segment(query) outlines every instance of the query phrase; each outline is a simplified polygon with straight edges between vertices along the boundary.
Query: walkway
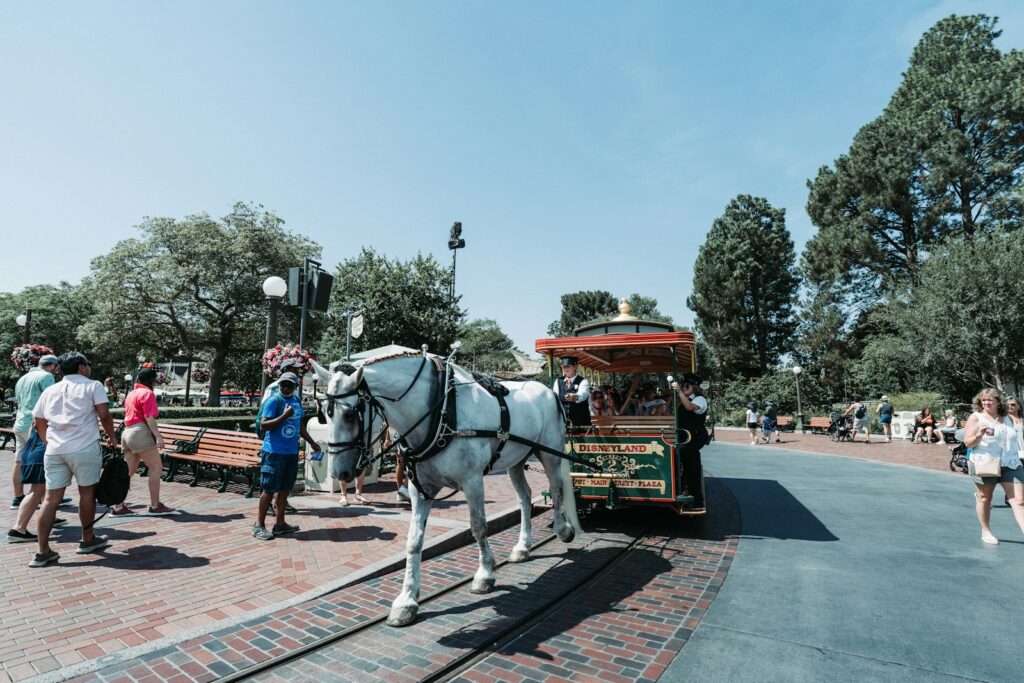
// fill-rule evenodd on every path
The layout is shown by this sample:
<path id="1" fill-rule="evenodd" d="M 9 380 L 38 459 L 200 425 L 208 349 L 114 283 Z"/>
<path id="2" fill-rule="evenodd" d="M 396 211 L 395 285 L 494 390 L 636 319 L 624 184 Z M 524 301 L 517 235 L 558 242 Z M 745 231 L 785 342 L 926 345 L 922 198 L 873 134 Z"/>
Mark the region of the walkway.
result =
<path id="1" fill-rule="evenodd" d="M 999 506 L 993 511 L 993 529 L 1003 542 L 997 546 L 982 545 L 973 507 L 973 486 L 965 475 L 768 447 L 726 444 L 721 440 L 706 451 L 706 467 L 732 491 L 740 506 L 742 536 L 726 582 L 689 642 L 661 680 L 744 681 L 853 681 L 1020 680 L 1020 637 L 1015 618 L 1024 608 L 1020 569 L 1024 562 L 1024 540 L 1007 508 Z M 863 453 L 898 460 L 900 452 L 941 453 L 936 446 L 852 444 Z M 804 447 L 821 444 L 823 437 L 801 437 Z"/>

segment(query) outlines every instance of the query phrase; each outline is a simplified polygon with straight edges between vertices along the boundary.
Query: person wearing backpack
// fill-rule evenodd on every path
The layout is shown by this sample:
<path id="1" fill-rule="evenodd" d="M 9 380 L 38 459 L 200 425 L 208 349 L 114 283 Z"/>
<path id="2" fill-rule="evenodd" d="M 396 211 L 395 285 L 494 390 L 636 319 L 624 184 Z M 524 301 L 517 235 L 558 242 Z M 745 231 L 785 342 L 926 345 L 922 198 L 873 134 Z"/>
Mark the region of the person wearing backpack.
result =
<path id="1" fill-rule="evenodd" d="M 867 408 L 863 401 L 858 397 L 846 410 L 843 414 L 845 416 L 853 415 L 853 426 L 851 430 L 851 442 L 855 442 L 858 432 L 863 429 L 865 436 L 865 443 L 870 443 L 870 433 L 868 425 Z"/>
<path id="2" fill-rule="evenodd" d="M 103 425 L 110 447 L 117 449 L 118 443 L 106 394 L 101 383 L 90 378 L 91 366 L 88 358 L 79 352 L 69 352 L 58 358 L 63 379 L 44 390 L 33 410 L 37 435 L 46 445 L 43 463 L 46 492 L 38 524 L 38 552 L 29 565 L 35 569 L 59 561 L 59 555 L 49 547 L 49 536 L 56 518 L 57 508 L 73 477 L 77 482 L 80 495 L 79 514 L 83 530 L 77 553 L 84 554 L 98 551 L 110 545 L 107 537 L 94 534 L 92 528 L 96 504 L 96 487 L 101 478 L 102 454 L 99 439 L 99 423 Z"/>
<path id="3" fill-rule="evenodd" d="M 272 395 L 261 407 L 261 425 L 265 434 L 262 451 L 260 481 L 262 491 L 258 506 L 258 518 L 251 531 L 252 536 L 260 540 L 272 540 L 277 536 L 293 533 L 299 530 L 298 526 L 286 524 L 285 517 L 288 494 L 296 480 L 298 464 L 299 438 L 303 437 L 315 453 L 320 451 L 319 444 L 311 437 L 303 420 L 304 413 L 300 399 L 295 395 L 300 382 L 295 373 L 285 372 L 278 378 L 279 393 Z M 271 531 L 266 529 L 265 520 L 272 501 L 274 501 L 276 522 Z"/>

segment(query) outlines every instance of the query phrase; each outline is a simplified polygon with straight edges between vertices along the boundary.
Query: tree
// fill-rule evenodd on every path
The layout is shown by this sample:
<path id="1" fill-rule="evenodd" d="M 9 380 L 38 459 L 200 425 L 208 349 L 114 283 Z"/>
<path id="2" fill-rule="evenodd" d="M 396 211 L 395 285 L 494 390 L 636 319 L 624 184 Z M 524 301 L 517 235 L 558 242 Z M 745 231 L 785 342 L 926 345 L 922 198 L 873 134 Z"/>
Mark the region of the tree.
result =
<path id="1" fill-rule="evenodd" d="M 904 360 L 926 370 L 931 376 L 944 379 L 947 388 L 971 395 L 983 384 L 1003 389 L 1024 376 L 1024 299 L 1020 295 L 1020 284 L 1024 279 L 1024 242 L 1018 235 L 994 234 L 967 242 L 950 240 L 945 247 L 922 265 L 917 283 L 904 299 L 905 305 L 893 304 L 889 313 L 897 317 Z"/>
<path id="2" fill-rule="evenodd" d="M 819 231 L 808 245 L 801 268 L 810 283 L 843 289 L 851 299 L 878 298 L 903 282 L 912 281 L 917 266 L 932 248 L 949 236 L 969 238 L 980 232 L 1020 227 L 1023 207 L 1021 188 L 1024 165 L 1024 54 L 1017 51 L 1002 53 L 994 45 L 996 20 L 982 15 L 966 17 L 950 16 L 929 29 L 916 47 L 902 81 L 881 116 L 858 132 L 848 153 L 836 160 L 833 168 L 823 167 L 809 186 L 808 212 Z"/>
<path id="3" fill-rule="evenodd" d="M 575 329 L 589 323 L 608 320 L 618 315 L 620 302 L 610 293 L 603 290 L 581 291 L 564 294 L 561 298 L 562 312 L 559 320 L 552 322 L 547 329 L 548 336 L 557 337 L 571 336 Z M 631 315 L 639 319 L 672 323 L 672 318 L 660 312 L 657 307 L 657 299 L 634 293 L 627 297 Z"/>
<path id="4" fill-rule="evenodd" d="M 715 220 L 706 240 L 699 250 L 694 269 L 693 293 L 687 300 L 687 305 L 695 314 L 698 332 L 711 347 L 720 364 L 720 376 L 764 374 L 784 354 L 791 350 L 791 336 L 796 326 L 794 307 L 799 280 L 796 272 L 794 245 L 786 228 L 784 210 L 775 208 L 764 198 L 739 195 L 728 204 L 723 215 Z"/>
<path id="5" fill-rule="evenodd" d="M 364 309 L 364 333 L 357 339 L 352 340 L 353 353 L 394 343 L 418 349 L 424 343 L 437 353 L 445 354 L 455 339 L 464 314 L 459 305 L 459 297 L 452 301 L 450 294 L 452 270 L 441 265 L 431 256 L 418 255 L 407 262 L 392 260 L 370 248 L 364 248 L 358 256 L 342 262 L 337 267 L 327 326 L 321 346 L 324 358 L 344 358 L 346 343 L 346 322 L 343 312 Z"/>
<path id="6" fill-rule="evenodd" d="M 139 227 L 141 238 L 121 241 L 106 255 L 94 259 L 87 286 L 98 310 L 83 327 L 83 335 L 99 348 L 146 349 L 161 357 L 173 355 L 181 348 L 194 353 L 207 349 L 212 357 L 208 405 L 218 406 L 227 356 L 236 348 L 262 348 L 262 342 L 247 338 L 259 333 L 266 312 L 261 282 L 270 275 L 281 275 L 306 256 L 319 257 L 320 247 L 305 237 L 285 230 L 282 219 L 256 205 L 236 203 L 228 215 L 218 221 L 202 213 L 180 219 L 147 217 Z"/>
<path id="7" fill-rule="evenodd" d="M 459 362 L 472 370 L 491 373 L 501 370 L 508 370 L 515 366 L 515 359 L 512 353 L 515 344 L 500 327 L 496 321 L 491 319 L 478 319 L 462 324 L 457 335 L 463 346 L 459 354 Z"/>
<path id="8" fill-rule="evenodd" d="M 47 345 L 59 354 L 76 350 L 84 352 L 91 359 L 94 377 L 101 379 L 109 375 L 119 377 L 127 370 L 131 369 L 135 354 L 122 347 L 105 352 L 99 352 L 79 336 L 79 326 L 94 312 L 94 304 L 82 287 L 63 282 L 58 285 L 41 285 L 28 287 L 15 294 L 0 294 L 0 347 L 4 352 L 0 362 L 0 386 L 11 387 L 18 379 L 18 372 L 8 359 L 12 348 L 23 341 L 23 329 L 16 325 L 15 318 L 27 309 L 32 309 L 30 333 L 30 341 Z"/>

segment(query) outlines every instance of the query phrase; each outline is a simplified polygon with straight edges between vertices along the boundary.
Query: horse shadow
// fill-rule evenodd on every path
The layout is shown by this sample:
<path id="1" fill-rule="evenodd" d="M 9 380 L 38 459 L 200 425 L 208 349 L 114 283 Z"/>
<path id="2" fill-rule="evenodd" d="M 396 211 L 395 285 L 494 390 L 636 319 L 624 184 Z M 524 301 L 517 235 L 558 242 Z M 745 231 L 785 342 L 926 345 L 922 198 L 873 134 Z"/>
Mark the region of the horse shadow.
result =
<path id="1" fill-rule="evenodd" d="M 157 531 L 133 531 L 113 526 L 105 526 L 103 527 L 97 527 L 94 531 L 98 534 L 106 536 L 113 541 L 131 541 L 157 535 Z M 81 526 L 63 526 L 54 528 L 51 535 L 53 539 L 58 542 L 69 542 L 80 540 L 82 535 Z"/>
<path id="2" fill-rule="evenodd" d="M 367 541 L 393 541 L 397 536 L 396 532 L 384 531 L 380 526 L 358 526 L 345 528 L 329 528 L 295 532 L 288 537 L 304 541 L 356 542 Z"/>
<path id="3" fill-rule="evenodd" d="M 547 607 L 564 595 L 565 586 L 579 584 L 582 577 L 594 571 L 600 571 L 619 557 L 622 548 L 569 549 L 557 556 L 565 560 L 527 583 L 516 585 L 499 583 L 486 598 L 441 610 L 421 612 L 420 618 L 424 620 L 452 615 L 491 611 L 494 615 L 481 622 L 464 626 L 442 637 L 438 642 L 444 646 L 462 649 L 501 641 L 508 632 L 525 621 L 535 620 L 533 628 L 509 642 L 495 647 L 493 652 L 504 655 L 521 654 L 549 661 L 553 658 L 539 648 L 545 641 L 574 627 L 597 615 L 613 612 L 619 613 L 637 611 L 623 604 L 627 599 L 672 569 L 672 564 L 657 551 L 645 548 L 634 550 L 596 586 L 589 585 L 589 579 L 582 582 L 585 587 L 564 603 L 547 612 Z M 546 605 L 539 618 L 531 615 L 539 600 L 543 600 Z M 499 569 L 498 581 L 503 577 Z"/>
<path id="4" fill-rule="evenodd" d="M 92 555 L 75 556 L 83 559 L 70 562 L 59 561 L 61 567 L 107 567 L 115 569 L 152 571 L 156 570 L 183 569 L 203 567 L 210 564 L 210 559 L 200 556 L 190 556 L 172 547 L 152 545 L 142 545 L 128 548 L 121 552 L 116 552 L 118 547 L 109 548 Z"/>

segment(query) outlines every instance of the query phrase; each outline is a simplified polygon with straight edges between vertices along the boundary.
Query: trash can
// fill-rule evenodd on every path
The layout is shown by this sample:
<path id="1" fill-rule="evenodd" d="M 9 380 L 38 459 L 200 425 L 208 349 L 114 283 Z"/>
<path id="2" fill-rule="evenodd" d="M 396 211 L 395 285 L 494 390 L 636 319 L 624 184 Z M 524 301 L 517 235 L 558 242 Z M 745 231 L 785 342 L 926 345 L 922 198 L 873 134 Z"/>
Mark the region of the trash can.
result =
<path id="1" fill-rule="evenodd" d="M 312 437 L 325 449 L 323 458 L 319 461 L 313 461 L 307 456 L 305 463 L 305 484 L 306 490 L 336 493 L 341 491 L 340 482 L 331 476 L 333 460 L 333 456 L 326 452 L 326 446 L 330 439 L 330 424 L 320 424 L 314 419 L 307 422 L 307 429 Z M 374 460 L 371 470 L 364 479 L 365 484 L 377 483 L 378 477 L 379 460 Z M 354 488 L 354 482 L 350 482 L 348 488 Z M 379 446 L 374 450 L 379 452 Z"/>

